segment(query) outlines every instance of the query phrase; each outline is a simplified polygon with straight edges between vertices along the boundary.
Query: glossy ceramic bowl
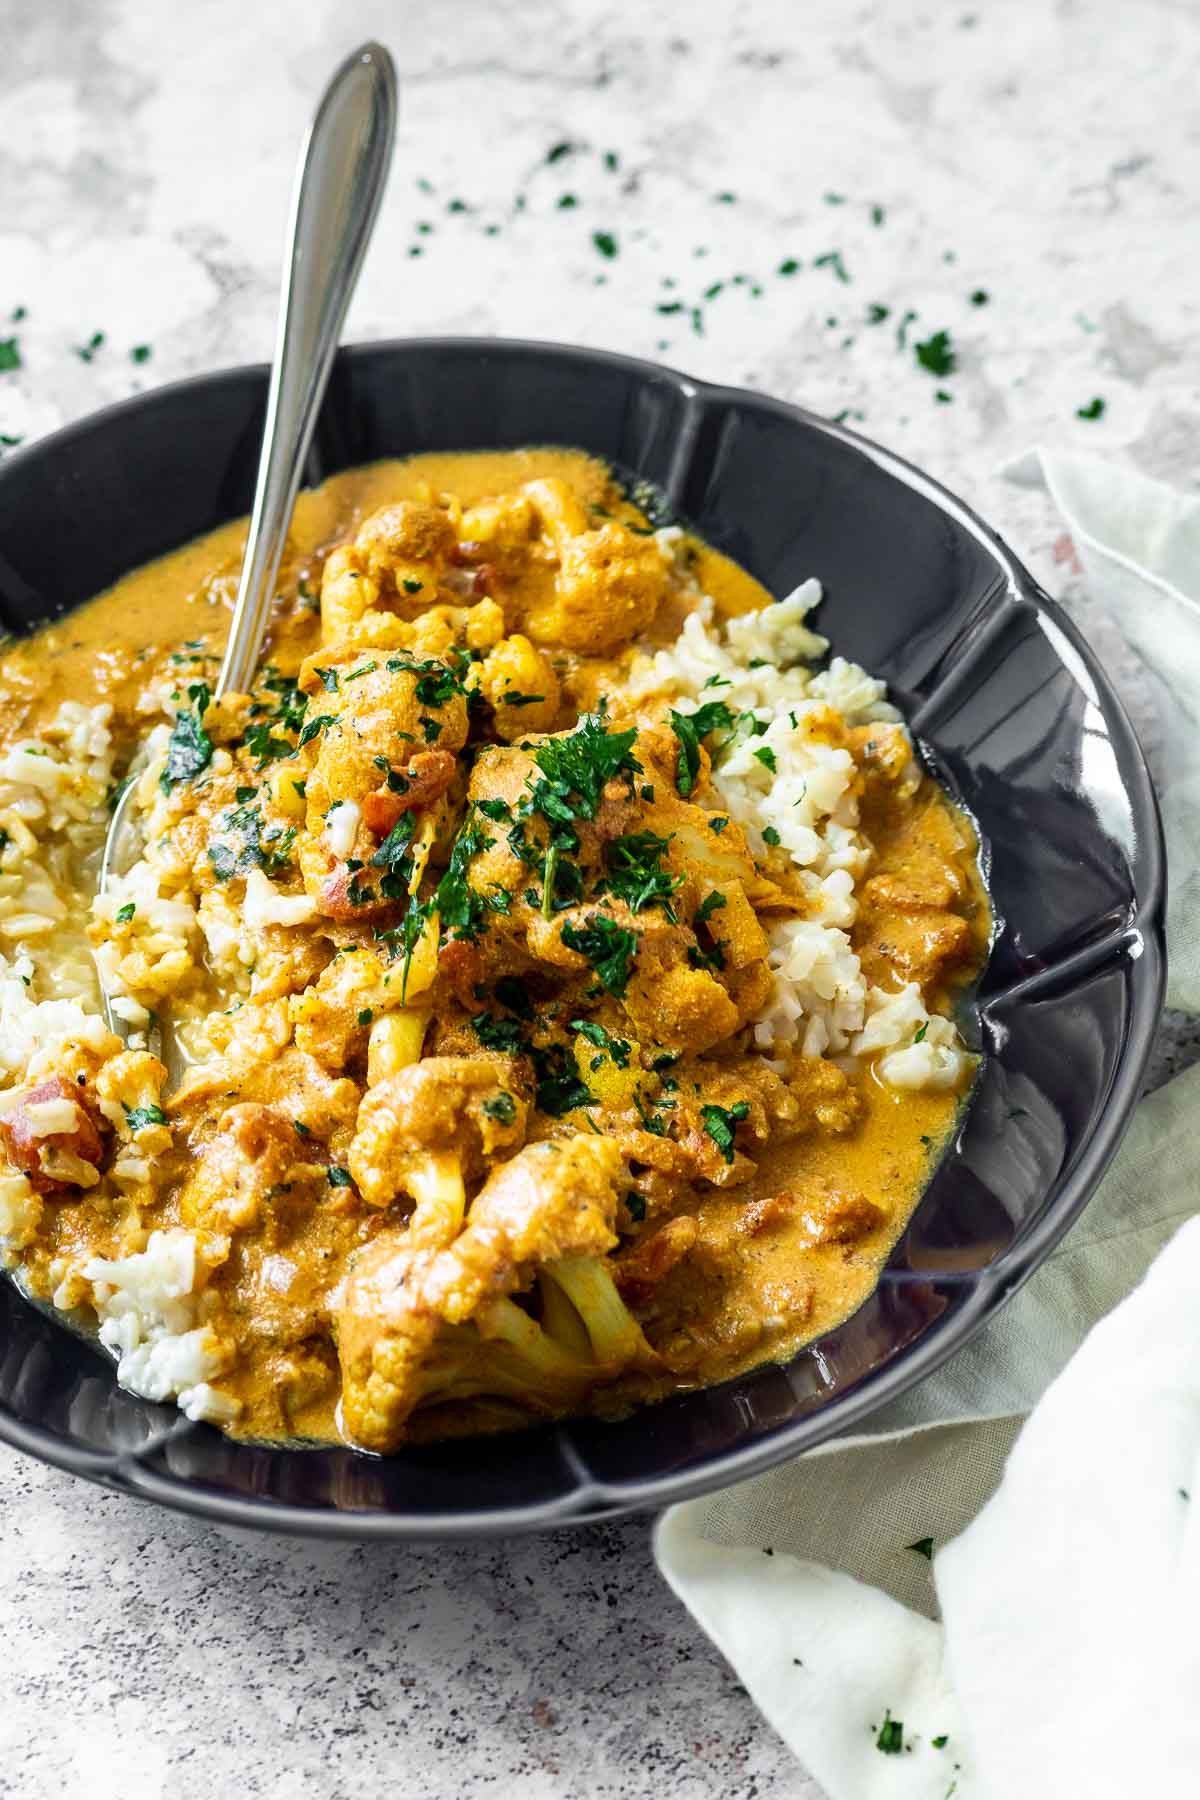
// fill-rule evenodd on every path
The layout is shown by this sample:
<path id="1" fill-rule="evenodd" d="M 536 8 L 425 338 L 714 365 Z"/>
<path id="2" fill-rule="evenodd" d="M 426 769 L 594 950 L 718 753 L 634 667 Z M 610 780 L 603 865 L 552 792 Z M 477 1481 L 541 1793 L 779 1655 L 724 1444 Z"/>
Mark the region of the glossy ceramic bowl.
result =
<path id="1" fill-rule="evenodd" d="M 986 1055 L 971 1107 L 872 1296 L 851 1319 L 792 1360 L 609 1424 L 585 1421 L 369 1458 L 340 1448 L 289 1451 L 241 1444 L 118 1390 L 109 1360 L 0 1284 L 0 1439 L 112 1487 L 232 1524 L 374 1538 L 444 1537 L 535 1529 L 657 1506 L 758 1472 L 857 1422 L 943 1363 L 1014 1291 L 1078 1216 L 1123 1134 L 1152 1041 L 1163 986 L 1163 855 L 1155 799 L 1132 728 L 1085 644 L 993 533 L 935 482 L 849 431 L 770 398 L 705 386 L 659 367 L 614 356 L 528 343 L 444 339 L 370 345 L 339 357 L 307 476 L 312 483 L 347 465 L 425 450 L 562 442 L 589 450 L 655 482 L 700 533 L 744 563 L 777 597 L 813 573 L 826 585 L 819 623 L 839 651 L 887 679 L 935 770 L 979 822 L 999 932 L 966 1029 Z M 173 385 L 104 411 L 6 460 L 0 470 L 0 605 L 8 629 L 21 632 L 80 603 L 137 565 L 249 509 L 265 399 L 266 371 L 253 367 Z"/>

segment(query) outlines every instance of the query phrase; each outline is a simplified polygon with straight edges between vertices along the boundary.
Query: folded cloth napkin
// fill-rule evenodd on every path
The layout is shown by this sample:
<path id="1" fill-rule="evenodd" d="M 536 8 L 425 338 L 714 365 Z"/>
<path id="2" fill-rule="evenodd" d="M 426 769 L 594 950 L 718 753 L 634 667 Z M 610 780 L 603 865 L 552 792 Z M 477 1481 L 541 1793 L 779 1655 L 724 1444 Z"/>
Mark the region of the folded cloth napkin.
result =
<path id="1" fill-rule="evenodd" d="M 1119 1155 L 1081 1221 L 1010 1305 L 941 1372 L 872 1418 L 864 1434 L 838 1439 L 781 1470 L 665 1513 L 654 1538 L 659 1568 L 817 1782 L 797 1790 L 813 1800 L 995 1800 L 1123 1800 L 1200 1793 L 1200 1638 L 1194 1623 L 1200 1591 L 1200 1218 L 1200 1085 L 1199 1065 L 1141 1103 Z M 1044 480 L 1066 520 L 1089 586 L 1156 689 L 1161 737 L 1156 758 L 1172 882 L 1169 1004 L 1200 1012 L 1200 500 L 1095 457 L 1042 452 L 1009 470 L 1016 480 Z"/>

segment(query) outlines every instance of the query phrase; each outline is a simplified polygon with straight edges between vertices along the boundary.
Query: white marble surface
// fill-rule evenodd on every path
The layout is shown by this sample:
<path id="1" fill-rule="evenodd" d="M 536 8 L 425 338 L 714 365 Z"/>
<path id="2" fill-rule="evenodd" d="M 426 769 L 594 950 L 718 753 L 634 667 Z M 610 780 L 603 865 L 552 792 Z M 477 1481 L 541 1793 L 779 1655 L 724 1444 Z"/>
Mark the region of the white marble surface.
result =
<path id="1" fill-rule="evenodd" d="M 1200 11 L 1191 0 L 849 4 L 844 0 L 659 0 L 654 8 L 611 0 L 187 0 L 0 0 L 0 339 L 16 334 L 23 366 L 0 377 L 0 434 L 33 436 L 145 384 L 269 354 L 282 226 L 295 148 L 316 89 L 338 56 L 367 34 L 389 41 L 404 72 L 396 172 L 347 335 L 493 331 L 617 347 L 861 417 L 863 428 L 929 468 L 991 517 L 1048 586 L 1072 589 L 1071 554 L 1044 498 L 1001 481 L 1003 459 L 1037 440 L 1112 449 L 1148 471 L 1189 484 L 1200 466 L 1200 321 L 1194 280 L 1200 157 Z M 0 1644 L 9 1668 L 0 1716 L 0 1793 L 15 1800 L 210 1795 L 451 1797 L 519 1792 L 533 1800 L 750 1800 L 751 1795 L 820 1798 L 653 1574 L 644 1522 L 509 1545 L 378 1553 L 229 1537 L 99 1492 L 0 1451 Z M 897 319 L 917 311 L 910 338 L 950 331 L 959 367 L 941 382 L 896 345 Z M 1193 1054 L 1190 1038 L 1165 1036 L 1158 1072 Z M 1131 682 L 1132 703 L 1152 738 L 1147 697 Z M 813 259 L 838 250 L 849 281 Z M 1107 402 L 1101 419 L 1075 416 L 1096 395 Z M 597 251 L 594 231 L 617 237 L 615 257 Z M 105 333 L 90 362 L 74 350 Z"/>

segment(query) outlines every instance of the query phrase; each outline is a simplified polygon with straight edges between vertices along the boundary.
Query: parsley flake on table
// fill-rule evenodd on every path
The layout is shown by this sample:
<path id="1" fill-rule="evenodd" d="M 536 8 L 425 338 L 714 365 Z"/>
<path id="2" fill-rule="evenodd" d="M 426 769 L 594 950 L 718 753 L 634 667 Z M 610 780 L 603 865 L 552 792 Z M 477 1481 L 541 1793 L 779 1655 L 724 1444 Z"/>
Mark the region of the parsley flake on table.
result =
<path id="1" fill-rule="evenodd" d="M 892 1718 L 888 1709 L 885 1713 L 883 1722 L 876 1739 L 876 1747 L 882 1753 L 888 1755 L 896 1755 L 901 1753 L 903 1748 L 903 1722 Z"/>
<path id="2" fill-rule="evenodd" d="M 948 1734 L 941 1734 L 934 1737 L 930 1740 L 932 1748 L 940 1749 L 944 1748 L 949 1741 Z"/>
<path id="3" fill-rule="evenodd" d="M 834 250 L 814 257 L 813 267 L 829 267 L 837 279 L 844 284 L 849 284 L 851 279 L 843 261 L 840 251 Z"/>
<path id="4" fill-rule="evenodd" d="M 1096 396 L 1087 405 L 1076 408 L 1076 416 L 1082 420 L 1097 420 L 1102 417 L 1106 409 L 1106 402 L 1102 397 Z"/>
<path id="5" fill-rule="evenodd" d="M 614 259 L 618 253 L 618 242 L 615 235 L 607 231 L 594 231 L 592 235 L 592 244 L 599 254 L 608 259 Z"/>
<path id="6" fill-rule="evenodd" d="M 22 364 L 18 339 L 15 335 L 7 338 L 0 339 L 0 372 L 9 372 L 20 368 Z"/>
<path id="7" fill-rule="evenodd" d="M 76 347 L 75 353 L 83 361 L 89 363 L 93 360 L 96 354 L 106 341 L 106 334 L 102 331 L 98 330 L 93 332 L 86 345 Z"/>
<path id="8" fill-rule="evenodd" d="M 950 375 L 956 367 L 957 358 L 948 330 L 943 329 L 933 333 L 928 339 L 914 343 L 914 354 L 919 365 L 936 376 Z"/>
<path id="9" fill-rule="evenodd" d="M 153 346 L 143 343 L 132 346 L 129 352 L 130 360 L 135 364 L 140 365 L 145 363 L 151 358 Z"/>

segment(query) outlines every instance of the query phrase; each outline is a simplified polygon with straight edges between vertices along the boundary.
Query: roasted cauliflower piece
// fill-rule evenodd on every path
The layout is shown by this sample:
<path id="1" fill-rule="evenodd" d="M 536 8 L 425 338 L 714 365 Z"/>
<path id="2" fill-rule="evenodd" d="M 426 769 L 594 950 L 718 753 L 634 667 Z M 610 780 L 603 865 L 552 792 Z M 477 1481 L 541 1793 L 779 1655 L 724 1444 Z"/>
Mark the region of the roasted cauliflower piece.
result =
<path id="1" fill-rule="evenodd" d="M 669 586 L 669 564 L 654 535 L 640 536 L 619 522 L 609 521 L 597 529 L 590 529 L 588 515 L 579 498 L 565 482 L 550 478 L 527 484 L 524 491 L 534 507 L 557 564 L 551 593 L 532 607 L 526 618 L 529 634 L 537 643 L 593 654 L 610 653 L 646 629 L 652 622 Z"/>
<path id="2" fill-rule="evenodd" d="M 465 1182 L 478 1178 L 493 1157 L 513 1152 L 524 1140 L 527 1111 L 526 1080 L 511 1058 L 429 1056 L 368 1089 L 361 1106 L 348 1166 L 362 1195 L 371 1205 L 383 1207 L 405 1191 L 419 1202 L 435 1192 L 459 1222 L 465 1206 Z"/>
<path id="3" fill-rule="evenodd" d="M 533 645 L 527 637 L 515 634 L 502 640 L 484 657 L 480 672 L 480 689 L 494 708 L 496 732 L 501 739 L 509 743 L 551 727 L 561 707 L 561 692 L 558 678 L 547 656 Z"/>
<path id="4" fill-rule="evenodd" d="M 383 1232 L 357 1255 L 347 1279 L 336 1321 L 343 1380 L 343 1418 L 350 1438 L 368 1449 L 389 1450 L 401 1440 L 409 1415 L 421 1404 L 477 1396 L 505 1397 L 530 1410 L 555 1414 L 577 1403 L 593 1384 L 633 1365 L 653 1368 L 657 1360 L 619 1295 L 604 1258 L 616 1241 L 613 1225 L 623 1165 L 619 1152 L 603 1139 L 581 1135 L 528 1146 L 493 1172 L 472 1205 L 467 1224 L 455 1241 L 440 1251 L 428 1245 L 420 1203 L 408 1231 Z M 530 1282 L 535 1271 L 555 1284 L 563 1298 L 538 1321 L 507 1296 Z M 551 1334 L 557 1319 L 564 1336 Z"/>
<path id="5" fill-rule="evenodd" d="M 456 554 L 457 542 L 453 520 L 444 508 L 408 499 L 379 509 L 365 520 L 356 534 L 355 547 L 370 578 L 377 584 L 380 600 L 410 614 L 422 611 L 438 598 L 438 584 Z"/>

